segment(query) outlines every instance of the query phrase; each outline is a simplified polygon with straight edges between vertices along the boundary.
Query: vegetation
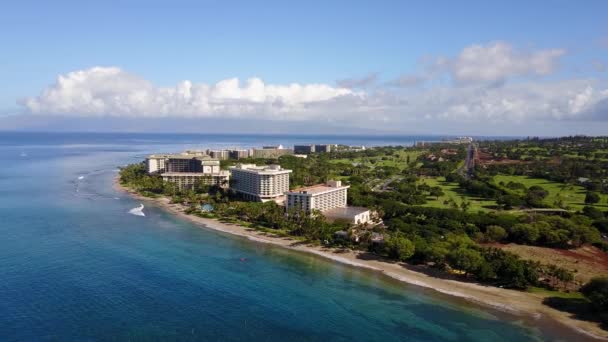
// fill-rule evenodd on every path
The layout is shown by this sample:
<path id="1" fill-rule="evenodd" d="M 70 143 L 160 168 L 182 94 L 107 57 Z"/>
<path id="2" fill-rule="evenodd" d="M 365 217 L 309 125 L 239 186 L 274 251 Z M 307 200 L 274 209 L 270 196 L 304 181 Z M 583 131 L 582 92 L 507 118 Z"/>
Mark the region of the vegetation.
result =
<path id="1" fill-rule="evenodd" d="M 591 245 L 608 250 L 602 234 L 608 234 L 607 197 L 607 180 L 608 140 L 577 137 L 546 140 L 534 139 L 501 142 L 491 141 L 479 143 L 480 157 L 473 170 L 463 170 L 467 147 L 463 145 L 436 144 L 426 148 L 385 147 L 356 151 L 341 149 L 327 153 L 312 154 L 305 158 L 282 156 L 277 160 L 249 159 L 239 161 L 260 164 L 278 163 L 285 168 L 292 169 L 291 187 L 316 184 L 331 179 L 341 179 L 349 184 L 348 204 L 368 207 L 376 213 L 381 223 L 355 227 L 345 222 L 327 222 L 321 214 L 310 216 L 295 212 L 285 215 L 283 208 L 273 203 L 242 202 L 231 190 L 199 185 L 190 190 L 180 191 L 170 184 L 164 184 L 159 176 L 147 175 L 142 164 L 131 165 L 121 169 L 121 182 L 147 196 L 167 195 L 175 202 L 188 204 L 191 214 L 235 222 L 251 228 L 321 244 L 345 246 L 368 251 L 394 260 L 423 265 L 493 285 L 522 289 L 540 286 L 551 289 L 576 289 L 573 271 L 552 264 L 522 259 L 516 254 L 497 247 L 504 243 L 564 249 L 570 249 Z M 200 204 L 211 204 L 213 212 L 201 212 Z M 222 167 L 227 168 L 237 161 L 222 161 Z M 373 234 L 379 234 L 384 240 L 372 239 Z"/>

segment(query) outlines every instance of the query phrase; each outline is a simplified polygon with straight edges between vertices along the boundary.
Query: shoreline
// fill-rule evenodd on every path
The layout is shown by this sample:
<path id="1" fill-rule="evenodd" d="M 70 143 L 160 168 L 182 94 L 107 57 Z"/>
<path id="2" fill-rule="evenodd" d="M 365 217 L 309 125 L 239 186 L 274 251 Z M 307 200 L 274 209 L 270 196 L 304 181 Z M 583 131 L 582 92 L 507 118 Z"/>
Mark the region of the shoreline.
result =
<path id="1" fill-rule="evenodd" d="M 132 190 L 122 186 L 116 177 L 113 181 L 114 188 L 118 191 L 126 193 L 135 199 L 154 204 L 163 209 L 204 229 L 208 229 L 246 238 L 252 241 L 269 244 L 292 250 L 315 255 L 350 266 L 365 269 L 383 274 L 395 280 L 412 285 L 432 290 L 447 295 L 463 299 L 472 303 L 515 315 L 528 317 L 537 320 L 543 318 L 547 318 L 588 337 L 600 340 L 608 340 L 608 331 L 601 328 L 599 323 L 580 320 L 571 317 L 570 313 L 557 310 L 542 304 L 543 296 L 538 294 L 489 286 L 471 282 L 466 282 L 450 279 L 437 278 L 414 269 L 415 267 L 400 262 L 384 261 L 379 257 L 370 258 L 368 253 L 346 249 L 330 248 L 305 244 L 288 237 L 277 237 L 235 224 L 224 223 L 217 220 L 190 215 L 183 212 L 184 207 L 179 204 L 171 204 L 167 197 L 150 198 L 142 196 Z"/>

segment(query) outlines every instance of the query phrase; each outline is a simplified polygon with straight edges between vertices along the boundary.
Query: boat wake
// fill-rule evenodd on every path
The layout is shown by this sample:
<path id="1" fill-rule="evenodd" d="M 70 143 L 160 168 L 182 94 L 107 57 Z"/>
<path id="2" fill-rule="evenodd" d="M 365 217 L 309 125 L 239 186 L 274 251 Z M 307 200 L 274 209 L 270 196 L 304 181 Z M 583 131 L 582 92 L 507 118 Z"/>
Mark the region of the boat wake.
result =
<path id="1" fill-rule="evenodd" d="M 137 216 L 145 216 L 145 213 L 143 212 L 144 206 L 143 204 L 140 204 L 140 206 L 132 209 L 127 213 Z"/>

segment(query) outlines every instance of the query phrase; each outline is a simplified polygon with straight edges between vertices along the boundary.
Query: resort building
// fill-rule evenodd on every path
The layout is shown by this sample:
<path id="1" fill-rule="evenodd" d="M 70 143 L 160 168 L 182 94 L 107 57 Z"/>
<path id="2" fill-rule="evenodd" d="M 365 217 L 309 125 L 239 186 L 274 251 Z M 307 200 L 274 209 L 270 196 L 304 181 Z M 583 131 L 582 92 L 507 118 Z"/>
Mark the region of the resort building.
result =
<path id="1" fill-rule="evenodd" d="M 279 158 L 280 156 L 294 154 L 293 149 L 285 149 L 280 146 L 278 146 L 282 148 L 267 146 L 261 149 L 253 149 L 252 157 L 256 158 L 275 159 Z"/>
<path id="2" fill-rule="evenodd" d="M 280 200 L 289 189 L 289 175 L 293 170 L 282 169 L 279 165 L 259 166 L 252 164 L 240 164 L 231 168 L 232 178 L 231 188 L 241 195 L 246 199 L 256 201 Z"/>
<path id="3" fill-rule="evenodd" d="M 287 212 L 294 209 L 311 214 L 314 210 L 318 210 L 329 220 L 343 219 L 355 224 L 362 224 L 370 221 L 370 212 L 367 208 L 351 207 L 347 207 L 347 190 L 350 186 L 347 185 L 343 186 L 340 181 L 329 181 L 325 184 L 320 184 L 293 190 L 286 193 L 286 199 L 285 203 Z"/>
<path id="4" fill-rule="evenodd" d="M 168 172 L 162 174 L 163 181 L 168 182 L 175 183 L 179 189 L 189 189 L 193 190 L 198 184 L 224 187 L 228 187 L 229 183 L 230 175 L 229 171 L 222 171 L 213 174 L 209 173 L 195 172 Z"/>
<path id="5" fill-rule="evenodd" d="M 211 157 L 211 158 L 219 160 L 225 160 L 229 159 L 230 155 L 230 151 L 226 150 L 211 150 L 210 149 L 209 154 Z"/>
<path id="6" fill-rule="evenodd" d="M 294 145 L 294 153 L 297 154 L 310 154 L 315 152 L 315 145 Z"/>
<path id="7" fill-rule="evenodd" d="M 146 158 L 146 169 L 147 173 L 152 174 L 157 173 L 161 173 L 165 171 L 165 162 L 167 158 L 167 155 L 151 155 Z"/>
<path id="8" fill-rule="evenodd" d="M 323 214 L 328 220 L 333 221 L 338 219 L 347 221 L 353 224 L 363 224 L 369 222 L 371 219 L 371 214 L 369 209 L 362 207 L 337 207 L 323 212 Z"/>
<path id="9" fill-rule="evenodd" d="M 312 186 L 299 188 L 286 193 L 286 209 L 288 211 L 294 208 L 310 213 L 314 210 L 318 210 L 322 212 L 333 208 L 346 207 L 347 205 L 347 189 L 351 186 L 342 186 L 341 181 L 330 181 L 325 184 L 320 184 Z"/>
<path id="10" fill-rule="evenodd" d="M 314 146 L 314 151 L 318 153 L 323 152 L 327 153 L 331 152 L 331 145 L 327 144 L 320 144 Z"/>
<path id="11" fill-rule="evenodd" d="M 183 153 L 175 154 L 151 155 L 146 160 L 147 169 L 148 173 L 160 174 L 164 181 L 177 184 L 180 189 L 194 189 L 195 185 L 200 183 L 208 185 L 216 185 L 224 187 L 228 186 L 230 175 L 229 171 L 220 171 L 220 161 L 210 157 L 203 152 L 194 152 L 188 151 Z"/>
<path id="12" fill-rule="evenodd" d="M 234 159 L 237 160 L 245 158 L 247 158 L 251 155 L 250 154 L 249 150 L 243 149 L 236 149 L 234 150 L 230 150 L 230 154 L 229 155 L 230 159 Z"/>

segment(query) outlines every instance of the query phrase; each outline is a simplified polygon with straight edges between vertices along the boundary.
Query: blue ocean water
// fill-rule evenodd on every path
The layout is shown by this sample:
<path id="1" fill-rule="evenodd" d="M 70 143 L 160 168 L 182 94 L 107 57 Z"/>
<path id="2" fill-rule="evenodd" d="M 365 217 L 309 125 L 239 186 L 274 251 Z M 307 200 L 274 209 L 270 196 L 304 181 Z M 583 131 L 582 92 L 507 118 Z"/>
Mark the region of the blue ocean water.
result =
<path id="1" fill-rule="evenodd" d="M 341 340 L 482 341 L 579 340 L 583 337 L 550 322 L 520 318 L 486 309 L 424 289 L 396 282 L 377 274 L 330 262 L 317 257 L 285 250 L 202 229 L 174 217 L 155 207 L 146 207 L 146 217 L 130 215 L 128 211 L 140 204 L 111 187 L 119 165 L 141 160 L 148 153 L 198 147 L 247 146 L 312 142 L 342 143 L 364 145 L 405 145 L 417 140 L 431 140 L 437 137 L 314 137 L 202 135 L 0 133 L 0 304 L 0 339 L 4 341 L 77 340 L 280 340 Z"/>

